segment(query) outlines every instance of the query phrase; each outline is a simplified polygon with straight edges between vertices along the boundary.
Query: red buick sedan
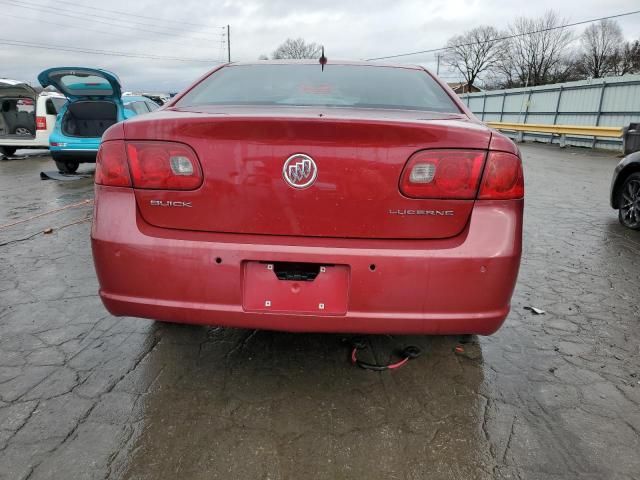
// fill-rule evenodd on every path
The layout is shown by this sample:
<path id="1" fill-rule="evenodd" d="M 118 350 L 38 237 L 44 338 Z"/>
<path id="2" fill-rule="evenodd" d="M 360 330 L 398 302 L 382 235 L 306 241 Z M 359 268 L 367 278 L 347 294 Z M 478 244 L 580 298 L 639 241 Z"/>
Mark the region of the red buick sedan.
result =
<path id="1" fill-rule="evenodd" d="M 508 313 L 520 263 L 524 190 L 521 158 L 513 142 L 479 122 L 447 86 L 423 68 L 352 62 L 269 62 L 227 64 L 210 72 L 161 110 L 114 125 L 104 134 L 97 161 L 92 246 L 102 301 L 111 314 L 185 323 L 293 331 L 428 334 L 493 333 L 500 327 Z"/>

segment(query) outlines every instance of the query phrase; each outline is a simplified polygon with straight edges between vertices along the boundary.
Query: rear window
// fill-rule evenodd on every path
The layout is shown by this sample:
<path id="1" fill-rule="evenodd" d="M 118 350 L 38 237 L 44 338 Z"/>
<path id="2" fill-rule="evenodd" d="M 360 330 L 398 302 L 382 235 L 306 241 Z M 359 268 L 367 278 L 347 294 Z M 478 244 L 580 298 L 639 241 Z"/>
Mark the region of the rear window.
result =
<path id="1" fill-rule="evenodd" d="M 57 71 L 50 75 L 51 80 L 60 85 L 64 93 L 80 96 L 109 96 L 113 94 L 113 89 L 108 81 L 103 77 L 89 72 L 85 72 L 78 70 L 69 70 L 67 71 Z"/>
<path id="2" fill-rule="evenodd" d="M 306 64 L 302 65 L 283 64 L 279 65 L 243 65 L 229 66 L 215 72 L 189 92 L 177 103 L 177 107 L 209 105 L 255 105 L 310 106 L 417 110 L 460 113 L 453 101 L 432 77 L 422 70 L 389 67 L 342 65 L 327 65 L 323 72 L 319 65 Z"/>
<path id="3" fill-rule="evenodd" d="M 149 113 L 149 110 L 145 101 L 136 101 L 125 105 L 125 109 L 135 112 L 136 114 L 140 114 Z"/>

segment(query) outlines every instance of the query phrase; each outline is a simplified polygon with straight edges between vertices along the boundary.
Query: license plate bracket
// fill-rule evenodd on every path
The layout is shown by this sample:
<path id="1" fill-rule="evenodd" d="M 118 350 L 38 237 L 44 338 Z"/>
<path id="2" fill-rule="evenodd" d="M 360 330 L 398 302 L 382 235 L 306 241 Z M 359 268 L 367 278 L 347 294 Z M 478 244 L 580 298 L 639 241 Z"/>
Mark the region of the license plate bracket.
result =
<path id="1" fill-rule="evenodd" d="M 243 308 L 248 311 L 313 314 L 318 315 L 340 315 L 346 313 L 348 301 L 350 273 L 349 265 L 319 265 L 318 272 L 313 280 L 292 280 L 279 278 L 274 269 L 275 262 L 269 263 L 254 261 L 245 261 L 243 271 Z"/>

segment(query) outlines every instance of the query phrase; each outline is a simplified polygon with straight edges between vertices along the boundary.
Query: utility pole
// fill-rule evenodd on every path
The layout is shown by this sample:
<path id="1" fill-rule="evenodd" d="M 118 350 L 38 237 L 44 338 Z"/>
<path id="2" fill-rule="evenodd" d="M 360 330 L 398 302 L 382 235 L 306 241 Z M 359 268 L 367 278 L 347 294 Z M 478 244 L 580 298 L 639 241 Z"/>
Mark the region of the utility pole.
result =
<path id="1" fill-rule="evenodd" d="M 436 56 L 437 56 L 437 70 L 436 74 L 439 76 L 440 67 L 440 63 L 441 55 L 439 52 Z"/>
<path id="2" fill-rule="evenodd" d="M 227 28 L 227 39 L 228 61 L 230 64 L 231 60 L 231 48 L 230 43 L 231 45 L 230 32 L 230 26 L 228 23 Z"/>

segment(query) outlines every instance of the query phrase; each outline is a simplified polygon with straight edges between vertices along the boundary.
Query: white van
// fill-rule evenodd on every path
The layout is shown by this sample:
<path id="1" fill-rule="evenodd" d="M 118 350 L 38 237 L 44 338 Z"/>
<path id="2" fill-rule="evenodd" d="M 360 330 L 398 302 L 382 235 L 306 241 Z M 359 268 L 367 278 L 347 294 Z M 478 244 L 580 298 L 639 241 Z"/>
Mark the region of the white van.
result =
<path id="1" fill-rule="evenodd" d="M 39 94 L 30 86 L 22 82 L 6 79 L 0 79 L 0 155 L 12 156 L 17 149 L 34 148 L 42 149 L 49 148 L 49 136 L 54 127 L 58 110 L 66 103 L 66 98 L 61 94 L 54 92 L 43 92 Z"/>

